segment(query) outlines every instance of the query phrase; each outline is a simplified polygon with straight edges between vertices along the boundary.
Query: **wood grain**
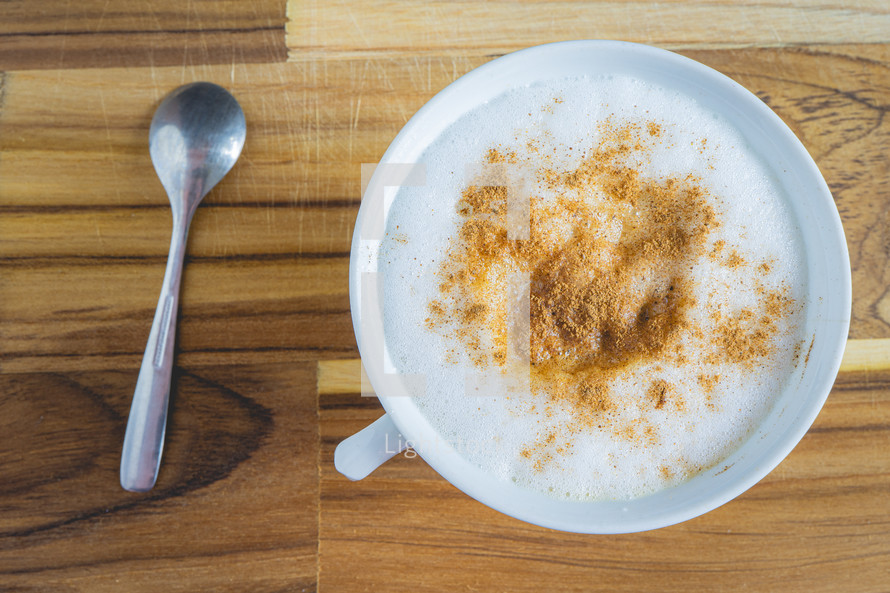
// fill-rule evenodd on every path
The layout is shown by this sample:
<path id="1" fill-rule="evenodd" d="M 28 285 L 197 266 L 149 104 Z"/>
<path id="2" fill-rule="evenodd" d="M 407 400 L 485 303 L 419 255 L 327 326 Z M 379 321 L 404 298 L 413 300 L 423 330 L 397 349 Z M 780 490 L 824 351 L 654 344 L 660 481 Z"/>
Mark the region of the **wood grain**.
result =
<path id="1" fill-rule="evenodd" d="M 161 472 L 155 489 L 146 495 L 124 492 L 118 482 L 119 454 L 131 392 L 138 370 L 82 373 L 6 374 L 0 377 L 0 425 L 4 437 L 0 442 L 0 590 L 158 591 L 161 584 L 167 591 L 270 591 L 312 589 L 316 586 L 317 514 L 317 430 L 313 367 L 306 364 L 179 368 L 174 379 L 175 391 Z"/>
<path id="2" fill-rule="evenodd" d="M 402 0 L 372 0 L 359 7 L 348 1 L 291 0 L 288 5 L 287 44 L 291 61 L 346 58 L 384 59 L 409 53 L 413 56 L 493 56 L 544 43 L 577 39 L 611 39 L 649 43 L 670 49 L 810 46 L 855 43 L 887 43 L 890 39 L 890 6 L 881 0 L 866 0 L 839 4 L 830 0 L 802 0 L 791 3 L 780 0 L 756 1 L 716 0 L 708 3 L 597 0 L 589 3 L 578 0 L 467 3 L 455 0 L 425 3 Z"/>
<path id="3" fill-rule="evenodd" d="M 881 0 L 590 2 L 530 0 L 481 3 L 314 0 L 86 2 L 13 0 L 3 3 L 0 37 L 0 585 L 2 591 L 528 591 L 552 588 L 573 591 L 688 591 L 692 590 L 883 591 L 890 580 L 890 358 L 890 128 L 890 8 Z M 736 79 L 776 110 L 812 153 L 832 189 L 844 223 L 853 266 L 854 312 L 844 369 L 815 425 L 796 449 L 770 476 L 736 500 L 698 519 L 656 532 L 614 537 L 576 536 L 535 528 L 498 514 L 454 489 L 419 459 L 398 456 L 361 483 L 348 482 L 332 469 L 335 444 L 383 413 L 375 398 L 363 398 L 347 295 L 348 252 L 360 195 L 361 163 L 375 163 L 412 114 L 448 83 L 494 57 L 522 47 L 572 38 L 617 38 L 678 50 Z M 153 110 L 169 89 L 200 78 L 232 89 L 244 107 L 250 132 L 240 163 L 206 199 L 193 223 L 186 267 L 169 433 L 158 487 L 147 495 L 128 494 L 118 487 L 117 466 L 129 402 L 161 282 L 171 226 L 167 202 L 147 155 L 147 130 Z"/>
<path id="4" fill-rule="evenodd" d="M 102 369 L 138 365 L 157 300 L 171 229 L 168 201 L 147 157 L 146 136 L 152 110 L 165 91 L 183 81 L 181 68 L 154 68 L 152 78 L 137 70 L 90 70 L 14 73 L 6 81 L 7 99 L 0 116 L 0 257 L 5 280 L 0 286 L 3 342 L 0 346 L 0 364 L 6 371 Z M 313 139 L 316 122 L 307 120 L 303 109 L 325 98 L 308 99 L 306 73 L 290 64 L 251 67 L 212 66 L 195 69 L 192 75 L 229 85 L 242 102 L 251 131 L 242 159 L 232 173 L 206 199 L 193 222 L 183 288 L 179 345 L 182 364 L 297 360 L 354 355 L 346 282 L 349 244 L 359 196 L 344 200 L 341 193 L 314 191 L 321 169 L 359 169 L 360 161 L 374 158 L 369 153 L 354 155 L 355 161 L 339 162 L 348 156 Z M 57 77 L 65 78 L 67 93 L 75 100 L 54 110 L 38 97 L 62 103 Z M 101 81 L 112 72 L 125 93 L 105 93 Z M 89 189 L 78 179 L 89 170 Z"/>
<path id="5" fill-rule="evenodd" d="M 236 0 L 183 2 L 172 0 L 149 0 L 137 3 L 88 0 L 77 2 L 58 0 L 42 0 L 38 3 L 27 0 L 11 0 L 3 3 L 4 18 L 0 22 L 0 70 L 56 69 L 150 66 L 249 63 L 269 63 L 285 60 L 284 36 L 285 6 L 276 0 L 255 0 L 243 3 Z"/>

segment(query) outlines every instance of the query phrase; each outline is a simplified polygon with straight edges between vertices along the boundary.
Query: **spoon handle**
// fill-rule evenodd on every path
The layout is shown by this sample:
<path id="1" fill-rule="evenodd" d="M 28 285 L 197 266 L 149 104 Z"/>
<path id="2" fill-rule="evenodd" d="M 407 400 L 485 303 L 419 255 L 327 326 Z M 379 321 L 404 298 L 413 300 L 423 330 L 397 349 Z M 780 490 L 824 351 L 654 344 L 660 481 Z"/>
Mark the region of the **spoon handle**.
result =
<path id="1" fill-rule="evenodd" d="M 124 440 L 121 460 L 120 479 L 122 487 L 127 490 L 137 492 L 148 491 L 154 486 L 159 468 L 165 433 L 173 360 L 181 276 L 189 221 L 174 220 L 174 226 L 163 284 L 134 393 Z"/>

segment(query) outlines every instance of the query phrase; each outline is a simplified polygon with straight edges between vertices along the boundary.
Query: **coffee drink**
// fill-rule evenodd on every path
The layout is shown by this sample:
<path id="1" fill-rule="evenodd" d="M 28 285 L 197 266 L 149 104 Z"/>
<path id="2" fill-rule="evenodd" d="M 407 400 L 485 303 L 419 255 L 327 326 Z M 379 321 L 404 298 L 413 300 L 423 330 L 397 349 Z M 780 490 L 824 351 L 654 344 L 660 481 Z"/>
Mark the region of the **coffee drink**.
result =
<path id="1" fill-rule="evenodd" d="M 568 499 L 629 499 L 675 485 L 719 463 L 740 446 L 760 423 L 807 352 L 801 325 L 805 314 L 805 261 L 799 233 L 780 186 L 735 128 L 688 96 L 629 77 L 578 77 L 516 88 L 458 118 L 422 154 L 426 184 L 398 188 L 389 206 L 377 270 L 383 277 L 386 363 L 399 373 L 421 375 L 426 385 L 415 401 L 438 435 L 476 465 L 506 481 Z"/>

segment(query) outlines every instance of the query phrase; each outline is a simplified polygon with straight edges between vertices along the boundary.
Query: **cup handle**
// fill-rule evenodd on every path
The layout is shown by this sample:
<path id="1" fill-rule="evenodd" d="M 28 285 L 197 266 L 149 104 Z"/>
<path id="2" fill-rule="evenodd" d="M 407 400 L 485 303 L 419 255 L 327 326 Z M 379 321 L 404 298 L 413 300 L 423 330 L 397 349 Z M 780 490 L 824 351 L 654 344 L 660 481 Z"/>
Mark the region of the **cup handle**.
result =
<path id="1" fill-rule="evenodd" d="M 407 448 L 407 444 L 387 413 L 362 430 L 342 441 L 335 449 L 334 460 L 335 469 L 351 480 L 361 480 L 367 476 L 386 461 Z"/>

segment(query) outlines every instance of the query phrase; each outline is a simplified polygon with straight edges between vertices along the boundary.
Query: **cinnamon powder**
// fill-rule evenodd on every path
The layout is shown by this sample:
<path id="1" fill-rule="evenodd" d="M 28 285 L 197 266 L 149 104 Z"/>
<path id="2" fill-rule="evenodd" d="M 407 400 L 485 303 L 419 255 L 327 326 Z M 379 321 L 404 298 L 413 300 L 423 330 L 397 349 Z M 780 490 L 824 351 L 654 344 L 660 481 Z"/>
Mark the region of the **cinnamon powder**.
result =
<path id="1" fill-rule="evenodd" d="M 463 191 L 456 207 L 461 227 L 440 268 L 440 298 L 430 304 L 427 326 L 451 334 L 463 345 L 474 365 L 504 367 L 510 347 L 511 314 L 519 305 L 502 288 L 503 277 L 511 271 L 528 275 L 529 334 L 517 336 L 528 341 L 528 355 L 533 389 L 545 394 L 552 405 L 568 405 L 577 424 L 565 430 L 603 429 L 610 414 L 625 402 L 617 401 L 609 388 L 613 378 L 634 365 L 661 360 L 686 363 L 679 343 L 684 335 L 701 338 L 709 351 L 708 363 L 752 364 L 770 353 L 778 319 L 794 306 L 788 295 L 763 290 L 763 310 L 715 314 L 716 331 L 705 334 L 690 321 L 690 309 L 696 305 L 693 272 L 697 261 L 707 257 L 733 270 L 748 264 L 734 248 L 725 259 L 716 257 L 726 248 L 725 240 L 711 238 L 721 223 L 713 204 L 718 202 L 695 176 L 648 178 L 628 163 L 656 143 L 663 132 L 659 123 L 607 123 L 601 129 L 599 144 L 588 148 L 575 168 L 563 172 L 550 166 L 535 142 L 527 143 L 523 157 L 517 151 L 491 148 L 485 157 L 488 163 L 512 163 L 534 172 L 547 194 L 530 196 L 529 234 L 525 241 L 507 238 L 507 186 L 470 184 Z M 683 394 L 662 378 L 648 386 L 648 398 L 659 414 L 683 409 Z M 541 459 L 553 457 L 550 435 L 520 452 L 523 457 Z M 652 438 L 652 426 L 642 426 L 637 430 L 612 426 L 614 434 L 632 439 Z M 697 379 L 708 395 L 714 391 L 720 376 L 703 374 Z M 757 271 L 768 271 L 768 264 L 762 264 Z"/>

